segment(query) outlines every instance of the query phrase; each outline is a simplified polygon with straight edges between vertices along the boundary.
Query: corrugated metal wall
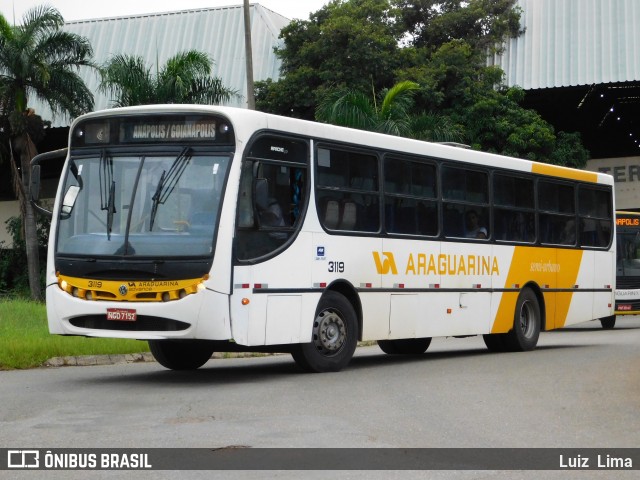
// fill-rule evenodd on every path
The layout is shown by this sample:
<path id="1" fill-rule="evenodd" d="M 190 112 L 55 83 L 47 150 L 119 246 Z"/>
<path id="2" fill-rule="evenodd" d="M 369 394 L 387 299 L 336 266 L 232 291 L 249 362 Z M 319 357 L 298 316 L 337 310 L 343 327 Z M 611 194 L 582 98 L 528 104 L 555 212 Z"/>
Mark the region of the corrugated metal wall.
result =
<path id="1" fill-rule="evenodd" d="M 144 58 L 149 66 L 163 65 L 167 59 L 179 52 L 194 49 L 208 53 L 215 62 L 213 72 L 215 76 L 220 77 L 224 85 L 240 92 L 242 98 L 229 102 L 230 106 L 246 106 L 246 90 L 243 5 L 175 12 L 70 22 L 65 25 L 64 29 L 88 38 L 94 50 L 94 62 L 102 64 L 115 54 L 139 55 Z M 278 38 L 280 31 L 290 20 L 258 4 L 251 4 L 251 20 L 254 78 L 260 80 L 279 77 L 280 61 L 273 52 L 274 47 L 280 44 Z M 81 76 L 95 96 L 95 110 L 111 107 L 110 99 L 98 91 L 100 79 L 94 71 L 82 69 Z M 51 114 L 45 104 L 35 105 L 37 112 L 46 119 L 52 119 Z M 54 119 L 53 126 L 67 126 L 71 121 L 59 115 Z"/>
<path id="2" fill-rule="evenodd" d="M 527 30 L 523 35 L 509 42 L 503 55 L 493 57 L 493 63 L 498 65 L 506 72 L 506 82 L 508 86 L 518 85 L 526 90 L 640 80 L 640 0 L 517 0 L 523 11 L 521 23 Z"/>

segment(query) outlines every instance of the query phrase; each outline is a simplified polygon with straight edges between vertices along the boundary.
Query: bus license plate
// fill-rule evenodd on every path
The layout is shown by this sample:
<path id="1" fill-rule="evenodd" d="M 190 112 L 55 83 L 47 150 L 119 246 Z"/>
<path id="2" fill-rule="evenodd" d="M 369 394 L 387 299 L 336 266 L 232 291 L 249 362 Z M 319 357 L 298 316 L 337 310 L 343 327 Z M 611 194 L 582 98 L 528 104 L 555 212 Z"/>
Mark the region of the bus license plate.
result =
<path id="1" fill-rule="evenodd" d="M 137 313 L 135 309 L 113 308 L 108 308 L 106 315 L 107 320 L 115 321 L 134 322 L 137 320 Z"/>

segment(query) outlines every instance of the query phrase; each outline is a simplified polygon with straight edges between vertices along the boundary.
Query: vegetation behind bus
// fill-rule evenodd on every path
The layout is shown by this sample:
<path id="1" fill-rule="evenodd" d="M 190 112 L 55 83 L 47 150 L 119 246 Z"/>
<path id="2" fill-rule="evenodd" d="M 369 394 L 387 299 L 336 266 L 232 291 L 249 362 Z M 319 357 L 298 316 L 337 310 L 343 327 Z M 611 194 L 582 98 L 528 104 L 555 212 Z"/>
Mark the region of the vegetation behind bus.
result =
<path id="1" fill-rule="evenodd" d="M 483 1 L 457 2 L 394 0 L 342 0 L 329 3 L 305 20 L 295 20 L 282 30 L 283 47 L 277 51 L 283 62 L 281 80 L 261 82 L 257 85 L 258 106 L 261 110 L 314 120 L 317 105 L 338 89 L 348 88 L 375 100 L 376 92 L 382 92 L 401 82 L 410 81 L 421 86 L 414 96 L 414 106 L 408 110 L 409 118 L 424 114 L 447 128 L 439 130 L 444 135 L 463 136 L 462 141 L 477 149 L 576 167 L 583 167 L 588 156 L 577 134 L 557 133 L 534 112 L 520 107 L 524 92 L 517 88 L 507 89 L 501 86 L 503 71 L 485 64 L 487 49 L 499 49 L 505 40 L 522 34 L 519 23 L 521 11 L 514 0 L 498 0 L 487 7 Z M 31 90 L 57 110 L 75 114 L 92 109 L 92 96 L 81 81 L 59 87 Z M 56 31 L 65 23 L 55 8 L 42 6 L 31 10 L 23 20 L 24 25 L 13 26 L 0 14 L 1 42 L 5 50 L 19 32 L 27 32 L 26 23 L 48 24 Z M 9 113 L 15 110 L 22 115 L 28 108 L 26 91 L 20 103 L 5 90 L 0 98 L 0 117 L 5 131 L 0 136 L 15 136 L 21 132 L 9 128 Z M 75 42 L 82 45 L 82 54 L 68 64 L 69 68 L 92 64 L 91 47 L 83 37 L 72 37 Z M 145 59 L 138 59 L 138 63 L 124 64 L 123 79 L 139 73 Z M 0 153 L 4 170 L 11 165 L 7 141 L 3 141 Z M 30 249 L 37 249 L 35 226 L 27 230 L 25 240 Z M 36 288 L 31 287 L 31 296 L 41 297 Z M 441 139 L 431 133 L 420 138 Z M 218 85 L 224 97 L 229 91 Z M 169 98 L 162 97 L 162 101 L 177 102 Z M 20 200 L 28 211 L 27 200 Z M 106 77 L 105 84 L 115 85 Z"/>
<path id="2" fill-rule="evenodd" d="M 8 126 L 8 139 L 2 145 L 10 145 L 0 153 L 9 166 L 16 196 L 19 201 L 25 236 L 26 259 L 31 295 L 36 300 L 42 299 L 39 277 L 39 258 L 35 212 L 29 200 L 30 171 L 30 161 L 38 153 L 36 149 L 37 137 L 44 133 L 44 122 L 30 107 L 30 100 L 35 97 L 47 103 L 52 112 L 67 114 L 73 117 L 92 110 L 94 102 L 93 96 L 76 71 L 82 66 L 92 66 L 93 49 L 86 38 L 63 30 L 64 20 L 58 10 L 47 5 L 31 8 L 26 12 L 21 25 L 13 25 L 0 13 L 0 114 L 4 117 L 3 126 Z"/>
<path id="3" fill-rule="evenodd" d="M 49 359 L 55 357 L 137 353 L 148 351 L 147 343 L 135 340 L 54 336 L 48 333 L 45 306 L 41 303 L 15 298 L 3 298 L 0 302 L 0 370 L 31 368 L 40 366 Z"/>
<path id="4" fill-rule="evenodd" d="M 22 222 L 20 217 L 12 217 L 4 222 L 12 238 L 12 245 L 0 240 L 0 298 L 3 303 L 5 297 L 30 298 L 30 289 L 28 273 L 25 268 L 27 261 L 27 256 L 23 234 Z M 39 259 L 39 276 L 40 288 L 44 291 L 47 247 L 50 223 L 49 217 L 37 216 L 37 235 Z"/>
<path id="5" fill-rule="evenodd" d="M 455 2 L 402 0 L 332 1 L 310 16 L 310 20 L 295 20 L 282 30 L 283 46 L 276 51 L 282 60 L 281 79 L 257 83 L 257 109 L 272 113 L 308 119 L 332 120 L 315 116 L 318 105 L 336 96 L 336 90 L 347 89 L 367 98 L 404 81 L 411 81 L 420 85 L 408 118 L 425 114 L 437 115 L 463 134 L 463 142 L 475 149 L 579 168 L 583 168 L 588 157 L 578 134 L 558 133 L 534 111 L 523 108 L 524 91 L 517 87 L 507 88 L 502 84 L 504 73 L 500 68 L 486 65 L 487 53 L 501 48 L 508 39 L 519 36 L 521 10 L 513 0 Z M 347 126 L 362 128 L 356 121 Z"/>

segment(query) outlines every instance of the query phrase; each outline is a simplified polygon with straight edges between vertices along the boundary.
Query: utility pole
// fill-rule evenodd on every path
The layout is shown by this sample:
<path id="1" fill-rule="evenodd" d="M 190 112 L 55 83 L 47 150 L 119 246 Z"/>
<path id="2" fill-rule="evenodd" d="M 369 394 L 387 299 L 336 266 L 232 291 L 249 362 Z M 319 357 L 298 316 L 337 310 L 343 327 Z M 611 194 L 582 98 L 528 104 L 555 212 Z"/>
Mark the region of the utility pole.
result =
<path id="1" fill-rule="evenodd" d="M 251 110 L 255 110 L 254 85 L 253 71 L 252 52 L 251 27 L 249 0 L 244 0 L 244 20 L 245 42 L 246 71 L 247 89 L 247 107 Z"/>

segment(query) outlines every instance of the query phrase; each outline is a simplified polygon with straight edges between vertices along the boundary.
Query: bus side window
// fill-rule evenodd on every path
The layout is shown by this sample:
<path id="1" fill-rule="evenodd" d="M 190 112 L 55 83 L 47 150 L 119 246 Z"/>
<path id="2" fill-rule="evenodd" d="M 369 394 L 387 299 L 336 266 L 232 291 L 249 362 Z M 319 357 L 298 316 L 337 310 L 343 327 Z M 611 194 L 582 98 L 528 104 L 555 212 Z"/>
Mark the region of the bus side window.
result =
<path id="1" fill-rule="evenodd" d="M 612 205 L 611 205 L 609 192 L 603 189 L 584 185 L 580 185 L 578 192 L 579 224 L 579 238 L 580 245 L 589 247 L 604 247 L 608 246 L 611 240 L 611 225 L 613 221 Z"/>
<path id="2" fill-rule="evenodd" d="M 318 217 L 323 226 L 329 230 L 378 232 L 380 228 L 380 221 L 378 183 L 378 159 L 372 154 L 335 149 L 319 148 L 317 154 L 317 180 L 316 184 L 317 210 Z"/>
<path id="3" fill-rule="evenodd" d="M 306 195 L 305 185 L 307 173 L 308 147 L 305 142 L 276 136 L 259 136 L 248 148 L 247 156 L 243 161 L 237 207 L 237 218 L 234 249 L 238 260 L 255 259 L 269 255 L 283 247 L 293 235 L 295 229 L 302 221 Z"/>
<path id="4" fill-rule="evenodd" d="M 249 162 L 245 162 L 242 167 L 242 171 L 240 183 L 238 203 L 238 228 L 250 228 L 254 226 L 253 205 L 253 196 L 252 192 L 253 188 L 253 177 L 251 171 L 253 165 Z"/>
<path id="5" fill-rule="evenodd" d="M 255 181 L 255 197 L 255 204 L 260 226 L 279 227 L 285 225 L 284 217 L 281 205 L 277 201 L 271 194 L 269 187 L 268 180 L 265 178 L 257 178 Z"/>

